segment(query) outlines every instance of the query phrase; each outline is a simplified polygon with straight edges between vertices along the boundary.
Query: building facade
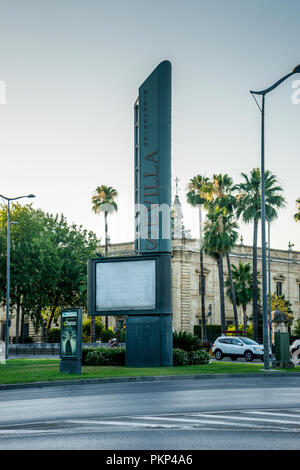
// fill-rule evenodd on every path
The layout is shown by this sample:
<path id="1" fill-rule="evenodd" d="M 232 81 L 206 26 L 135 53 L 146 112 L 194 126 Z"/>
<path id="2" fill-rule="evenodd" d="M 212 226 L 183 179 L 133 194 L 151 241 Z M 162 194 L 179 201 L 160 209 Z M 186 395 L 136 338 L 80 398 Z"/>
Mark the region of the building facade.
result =
<path id="1" fill-rule="evenodd" d="M 187 239 L 173 238 L 172 243 L 172 285 L 173 307 L 173 329 L 178 331 L 183 330 L 193 333 L 195 325 L 199 325 L 201 320 L 200 271 L 200 260 L 199 239 Z M 300 251 L 271 249 L 271 292 L 286 296 L 284 297 L 291 302 L 295 321 L 300 318 Z M 204 254 L 205 296 L 205 307 L 207 324 L 220 324 L 220 309 L 218 271 L 216 261 Z M 238 266 L 239 262 L 252 264 L 252 246 L 236 245 L 230 256 L 231 263 Z M 130 243 L 122 243 L 110 245 L 109 250 L 109 256 L 115 256 L 130 255 L 134 254 L 134 242 Z M 225 295 L 225 304 L 227 325 L 234 324 L 233 308 L 229 300 Z M 25 336 L 33 336 L 37 339 L 42 339 L 42 332 L 36 336 L 32 325 L 28 320 L 25 325 Z M 0 312 L 0 340 L 5 338 L 5 311 Z M 10 337 L 15 336 L 15 318 L 13 318 L 10 330 Z M 243 324 L 243 315 L 242 308 L 238 307 L 239 324 Z M 258 248 L 258 271 L 261 271 L 261 252 Z M 226 262 L 224 265 L 224 282 L 228 275 Z M 247 316 L 252 315 L 252 308 L 250 303 L 247 308 Z M 109 317 L 109 325 L 115 325 L 115 317 Z M 211 306 L 211 317 L 208 317 L 209 306 Z"/>
<path id="2" fill-rule="evenodd" d="M 195 325 L 201 324 L 200 271 L 200 258 L 199 239 L 172 239 L 172 275 L 173 309 L 173 328 L 178 331 L 183 330 L 193 333 Z M 271 249 L 271 293 L 282 295 L 291 302 L 294 317 L 294 321 L 300 318 L 300 252 Z M 216 261 L 204 254 L 205 296 L 205 307 L 207 324 L 221 324 L 218 273 Z M 230 256 L 231 264 L 238 266 L 239 262 L 252 264 L 252 246 L 236 245 Z M 134 253 L 133 243 L 110 245 L 110 255 L 129 255 Z M 229 325 L 234 323 L 233 307 L 229 299 L 225 296 L 226 323 Z M 238 307 L 239 324 L 243 324 L 243 315 L 242 308 Z M 261 251 L 258 247 L 258 271 L 261 271 Z M 247 308 L 247 317 L 252 315 L 252 307 L 250 303 Z M 227 278 L 228 274 L 226 262 L 224 265 L 224 282 Z M 209 306 L 211 306 L 211 317 L 208 317 Z"/>

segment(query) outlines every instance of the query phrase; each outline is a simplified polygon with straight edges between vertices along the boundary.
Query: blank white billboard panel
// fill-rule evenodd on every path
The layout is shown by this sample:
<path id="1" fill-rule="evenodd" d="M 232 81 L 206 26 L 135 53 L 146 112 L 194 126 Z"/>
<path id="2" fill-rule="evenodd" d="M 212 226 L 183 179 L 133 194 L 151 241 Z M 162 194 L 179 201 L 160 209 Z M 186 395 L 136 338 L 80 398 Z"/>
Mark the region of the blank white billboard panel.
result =
<path id="1" fill-rule="evenodd" d="M 155 260 L 143 260 L 139 261 L 120 261 L 96 263 L 96 310 L 100 312 L 112 310 L 125 310 L 156 309 L 156 297 L 155 293 L 156 287 Z"/>

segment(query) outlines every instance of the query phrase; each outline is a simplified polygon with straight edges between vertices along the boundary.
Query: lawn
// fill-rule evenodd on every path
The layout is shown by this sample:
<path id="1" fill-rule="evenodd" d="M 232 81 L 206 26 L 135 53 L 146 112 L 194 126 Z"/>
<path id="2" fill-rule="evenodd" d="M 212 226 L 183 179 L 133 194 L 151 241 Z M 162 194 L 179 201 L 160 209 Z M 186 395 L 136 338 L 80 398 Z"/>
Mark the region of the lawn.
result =
<path id="1" fill-rule="evenodd" d="M 237 373 L 243 373 L 247 374 L 263 372 L 263 364 L 256 364 L 213 362 L 207 365 L 170 367 L 144 368 L 116 367 L 82 366 L 82 375 L 64 374 L 59 372 L 59 359 L 13 359 L 7 361 L 6 364 L 0 364 L 0 384 L 6 384 L 36 382 L 54 381 L 61 380 L 87 379 L 121 377 L 137 377 L 167 375 L 214 374 Z M 292 369 L 280 369 L 290 373 L 295 372 L 300 372 L 300 367 L 298 366 Z"/>

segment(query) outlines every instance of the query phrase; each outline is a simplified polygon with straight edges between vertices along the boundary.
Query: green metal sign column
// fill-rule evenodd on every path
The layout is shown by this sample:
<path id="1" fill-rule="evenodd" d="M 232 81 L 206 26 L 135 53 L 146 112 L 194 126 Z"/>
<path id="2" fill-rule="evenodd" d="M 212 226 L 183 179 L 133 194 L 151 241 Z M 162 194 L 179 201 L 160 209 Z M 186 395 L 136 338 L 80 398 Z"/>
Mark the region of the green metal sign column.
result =
<path id="1" fill-rule="evenodd" d="M 164 298 L 168 300 L 168 311 L 163 314 L 140 315 L 128 316 L 126 328 L 127 332 L 126 341 L 126 366 L 173 366 L 172 336 L 171 267 L 171 121 L 171 65 L 169 61 L 164 61 L 157 67 L 139 88 L 139 96 L 134 107 L 134 128 L 135 142 L 134 153 L 135 175 L 135 249 L 136 255 L 146 256 L 152 253 L 156 253 L 167 258 L 165 275 L 159 279 L 159 304 L 163 304 Z"/>
<path id="2" fill-rule="evenodd" d="M 135 105 L 135 169 L 136 239 L 135 249 L 137 254 L 159 252 L 171 252 L 171 63 L 165 60 L 158 66 L 139 88 L 139 97 Z"/>

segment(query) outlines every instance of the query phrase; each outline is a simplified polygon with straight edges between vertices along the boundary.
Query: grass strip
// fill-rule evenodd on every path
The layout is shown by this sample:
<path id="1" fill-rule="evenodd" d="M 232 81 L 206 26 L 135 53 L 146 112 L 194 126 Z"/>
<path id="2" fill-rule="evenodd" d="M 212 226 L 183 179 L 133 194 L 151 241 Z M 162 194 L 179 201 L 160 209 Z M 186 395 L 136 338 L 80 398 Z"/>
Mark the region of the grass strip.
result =
<path id="1" fill-rule="evenodd" d="M 81 375 L 59 373 L 59 359 L 12 359 L 0 365 L 0 384 L 7 384 L 37 382 L 82 379 L 108 378 L 121 377 L 137 377 L 167 375 L 224 374 L 244 373 L 247 374 L 264 372 L 263 368 L 263 364 L 256 364 L 213 362 L 207 365 L 170 367 L 156 367 L 142 368 L 99 366 L 83 366 Z M 300 367 L 298 366 L 292 369 L 278 369 L 289 373 L 300 372 Z"/>

